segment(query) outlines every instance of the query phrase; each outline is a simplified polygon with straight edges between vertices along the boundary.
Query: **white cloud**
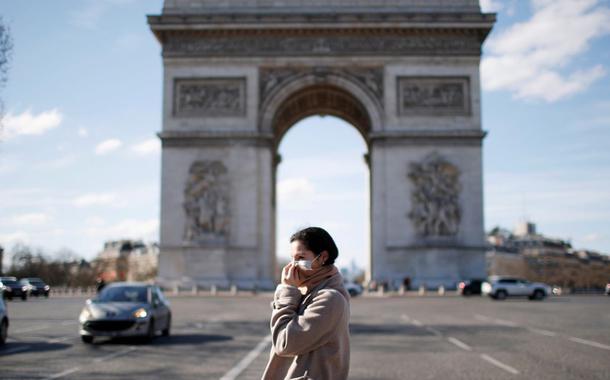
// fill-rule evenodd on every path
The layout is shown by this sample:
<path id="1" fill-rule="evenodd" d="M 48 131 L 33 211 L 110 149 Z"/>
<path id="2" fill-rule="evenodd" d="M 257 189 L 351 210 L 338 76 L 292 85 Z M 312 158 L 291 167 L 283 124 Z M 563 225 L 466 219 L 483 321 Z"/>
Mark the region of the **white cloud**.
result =
<path id="1" fill-rule="evenodd" d="M 96 206 L 109 205 L 116 203 L 117 199 L 116 195 L 112 193 L 93 193 L 89 194 L 86 194 L 78 197 L 73 200 L 73 204 L 78 207 Z"/>
<path id="2" fill-rule="evenodd" d="M 15 232 L 0 234 L 0 244 L 6 249 L 10 245 L 18 243 L 25 243 L 29 242 L 30 238 L 26 232 L 22 231 L 17 231 Z"/>
<path id="3" fill-rule="evenodd" d="M 18 225 L 29 225 L 27 226 L 35 225 L 39 225 L 47 223 L 50 219 L 50 217 L 43 213 L 30 213 L 18 215 L 12 218 L 12 223 Z"/>
<path id="4" fill-rule="evenodd" d="M 280 201 L 292 202 L 293 201 L 303 201 L 306 199 L 311 199 L 315 192 L 314 185 L 306 178 L 288 178 L 277 183 L 277 188 L 278 194 Z"/>
<path id="5" fill-rule="evenodd" d="M 17 115 L 10 113 L 8 113 L 2 121 L 3 133 L 3 137 L 7 139 L 20 135 L 40 135 L 60 125 L 63 117 L 59 110 L 55 109 L 41 112 L 37 115 L 35 115 L 29 110 Z"/>
<path id="6" fill-rule="evenodd" d="M 116 150 L 122 146 L 122 141 L 118 139 L 109 139 L 104 141 L 103 141 L 96 146 L 95 150 L 95 154 L 98 155 L 104 155 Z"/>
<path id="7" fill-rule="evenodd" d="M 159 139 L 155 138 L 152 138 L 139 143 L 132 146 L 132 150 L 137 154 L 142 156 L 154 154 L 158 154 L 161 149 L 161 145 Z"/>
<path id="8" fill-rule="evenodd" d="M 503 9 L 503 4 L 496 0 L 480 0 L 480 5 L 482 12 L 493 12 L 491 13 L 497 12 Z"/>
<path id="9" fill-rule="evenodd" d="M 481 63 L 482 83 L 484 90 L 509 90 L 518 98 L 533 99 L 541 99 L 548 102 L 553 102 L 585 90 L 594 82 L 605 75 L 606 71 L 602 65 L 577 69 L 569 69 L 568 65 L 578 56 L 586 52 L 593 39 L 610 33 L 610 8 L 598 5 L 598 0 L 532 0 L 534 14 L 529 20 L 515 24 L 500 34 L 491 36 L 485 46 L 485 55 Z"/>
<path id="10" fill-rule="evenodd" d="M 80 127 L 77 132 L 79 137 L 87 137 L 88 135 L 88 131 L 86 128 Z"/>

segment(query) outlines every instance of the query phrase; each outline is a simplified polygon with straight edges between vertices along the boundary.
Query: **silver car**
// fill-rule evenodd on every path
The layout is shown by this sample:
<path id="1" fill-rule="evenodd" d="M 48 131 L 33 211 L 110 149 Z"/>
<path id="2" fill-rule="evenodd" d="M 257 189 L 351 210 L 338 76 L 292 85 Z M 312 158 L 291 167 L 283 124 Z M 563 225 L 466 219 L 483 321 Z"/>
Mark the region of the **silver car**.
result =
<path id="1" fill-rule="evenodd" d="M 85 343 L 92 343 L 95 337 L 114 337 L 141 336 L 150 341 L 154 338 L 157 332 L 161 331 L 163 336 L 169 336 L 171 325 L 171 311 L 168 302 L 163 295 L 159 287 L 155 285 L 140 283 L 119 282 L 106 285 L 101 291 L 97 297 L 86 301 L 86 304 L 79 316 L 81 340 Z"/>

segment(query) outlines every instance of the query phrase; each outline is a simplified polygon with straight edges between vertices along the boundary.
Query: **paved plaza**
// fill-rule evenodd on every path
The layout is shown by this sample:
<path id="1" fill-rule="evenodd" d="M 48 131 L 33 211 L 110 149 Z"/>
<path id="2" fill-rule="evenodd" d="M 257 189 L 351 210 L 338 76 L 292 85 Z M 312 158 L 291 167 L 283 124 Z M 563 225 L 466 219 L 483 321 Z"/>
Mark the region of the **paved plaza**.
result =
<path id="1" fill-rule="evenodd" d="M 610 379 L 610 296 L 562 296 L 539 302 L 520 300 L 495 302 L 486 298 L 436 297 L 401 296 L 353 298 L 351 323 L 352 345 L 350 379 Z M 8 343 L 0 350 L 0 379 L 259 379 L 269 351 L 268 326 L 270 293 L 256 296 L 211 297 L 187 296 L 170 298 L 174 317 L 172 336 L 168 338 L 159 337 L 149 344 L 134 339 L 98 340 L 92 345 L 82 344 L 77 333 L 77 316 L 86 299 L 73 297 L 7 302 L 11 324 Z"/>

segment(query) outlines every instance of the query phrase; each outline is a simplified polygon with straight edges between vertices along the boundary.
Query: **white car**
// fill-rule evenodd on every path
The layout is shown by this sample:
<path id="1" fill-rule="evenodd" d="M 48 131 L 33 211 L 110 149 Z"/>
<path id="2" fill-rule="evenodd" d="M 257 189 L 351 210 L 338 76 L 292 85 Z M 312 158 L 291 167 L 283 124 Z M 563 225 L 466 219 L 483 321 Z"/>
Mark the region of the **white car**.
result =
<path id="1" fill-rule="evenodd" d="M 482 284 L 481 289 L 483 295 L 487 295 L 496 300 L 503 300 L 509 297 L 527 297 L 531 300 L 541 300 L 553 293 L 551 287 L 543 283 L 534 283 L 520 278 L 500 276 L 491 276 L 487 281 Z"/>
<path id="2" fill-rule="evenodd" d="M 6 306 L 4 302 L 3 297 L 0 297 L 0 345 L 3 345 L 6 341 L 6 340 L 8 333 L 8 329 L 9 323 Z"/>

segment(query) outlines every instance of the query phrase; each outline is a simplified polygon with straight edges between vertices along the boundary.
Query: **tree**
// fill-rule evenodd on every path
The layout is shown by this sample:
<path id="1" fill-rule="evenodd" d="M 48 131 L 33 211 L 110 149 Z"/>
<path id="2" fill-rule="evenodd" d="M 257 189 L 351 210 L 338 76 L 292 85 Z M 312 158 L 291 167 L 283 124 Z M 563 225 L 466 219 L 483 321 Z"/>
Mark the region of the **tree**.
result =
<path id="1" fill-rule="evenodd" d="M 2 89 L 6 83 L 8 79 L 8 72 L 13 49 L 13 43 L 9 27 L 5 23 L 2 17 L 0 15 L 0 89 Z M 0 97 L 0 131 L 2 126 L 1 121 L 3 117 L 4 111 L 4 103 Z"/>

